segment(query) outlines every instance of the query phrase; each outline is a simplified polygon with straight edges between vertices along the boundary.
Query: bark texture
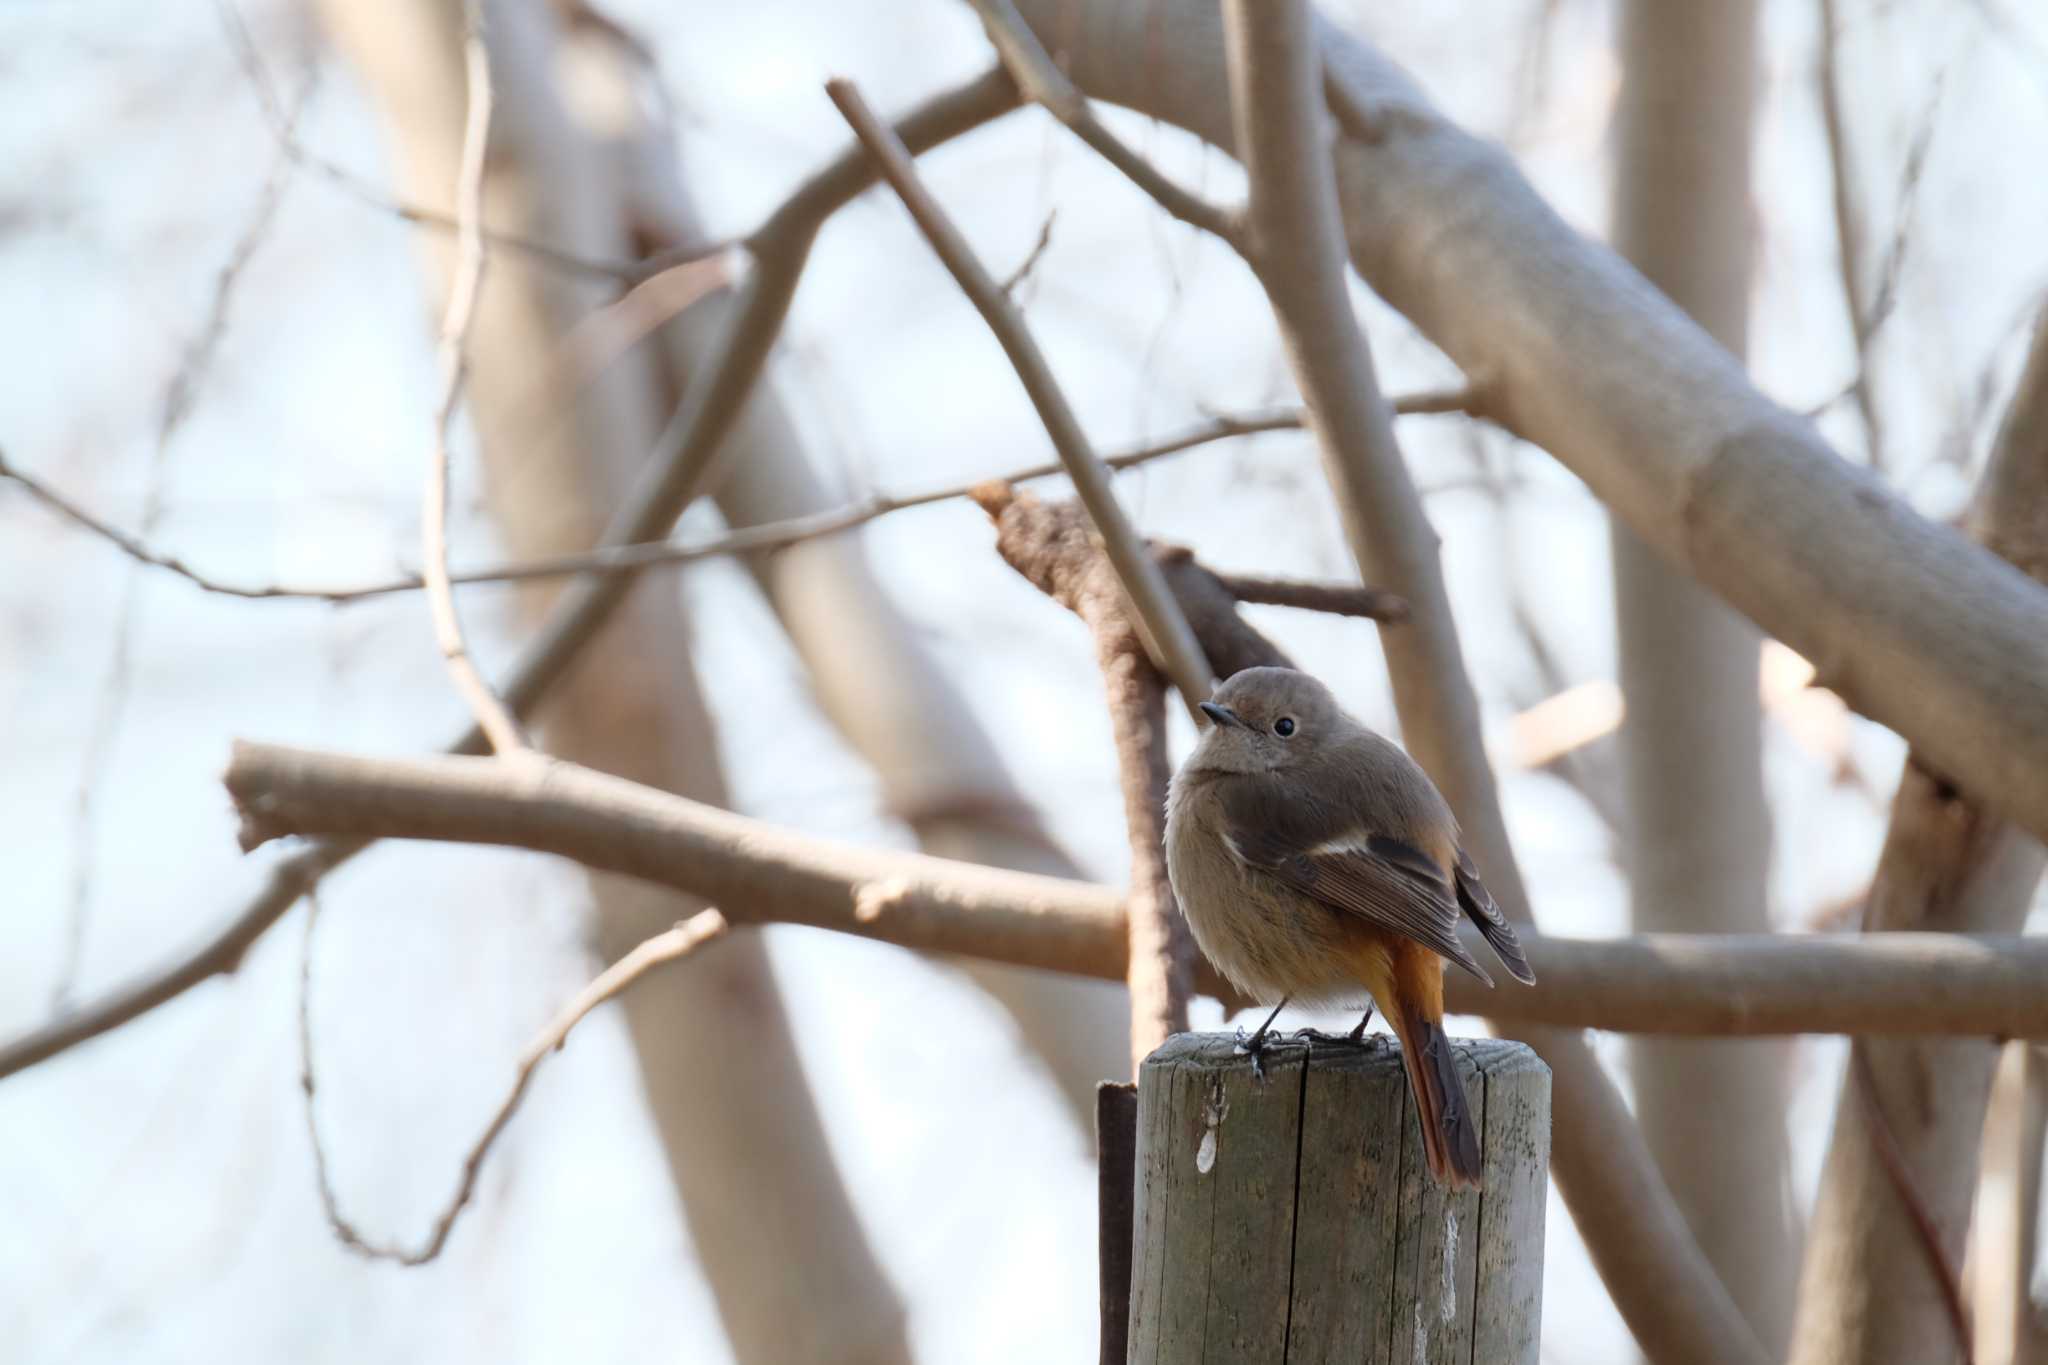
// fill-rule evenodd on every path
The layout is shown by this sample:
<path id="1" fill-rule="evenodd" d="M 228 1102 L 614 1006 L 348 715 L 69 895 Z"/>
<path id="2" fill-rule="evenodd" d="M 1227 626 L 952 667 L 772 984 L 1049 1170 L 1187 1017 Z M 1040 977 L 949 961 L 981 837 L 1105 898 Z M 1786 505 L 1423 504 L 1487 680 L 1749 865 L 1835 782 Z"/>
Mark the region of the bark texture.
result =
<path id="1" fill-rule="evenodd" d="M 1846 1075 L 1809 1236 L 1790 1357 L 1794 1365 L 1854 1362 L 1938 1365 L 1967 1358 L 1966 1327 L 1952 1310 L 1952 1283 L 1963 1256 L 1997 1044 L 1988 1039 L 1858 1042 L 1861 1058 Z M 2012 932 L 2021 927 L 2043 869 L 2044 853 L 2038 841 L 2001 819 L 1981 797 L 1991 776 L 1979 770 L 1943 771 L 1916 747 L 1907 758 L 1865 914 L 1866 931 Z M 1983 544 L 2039 578 L 2048 574 L 2048 326 L 2037 326 L 2030 353 L 1978 489 L 1969 529 Z"/>
<path id="2" fill-rule="evenodd" d="M 1611 522 L 1619 667 L 1627 713 L 1619 736 L 1624 786 L 1622 830 L 1636 932 L 1767 932 L 1769 821 L 1762 774 L 1758 631 L 1613 518 Z M 1619 40 L 1623 73 L 1612 133 L 1617 159 L 1611 218 L 1614 246 L 1736 358 L 1745 355 L 1753 232 L 1749 177 L 1757 18 L 1752 0 L 1700 4 L 1631 0 L 1622 7 Z M 1644 1038 L 1630 1044 L 1634 1110 L 1648 1144 L 1702 1250 L 1768 1351 L 1781 1352 L 1789 1334 L 1796 1259 L 1787 1167 L 1785 1056 L 1781 1045 L 1766 1041 L 1736 1044 Z"/>
<path id="3" fill-rule="evenodd" d="M 1266 1055 L 1262 1078 L 1226 1034 L 1176 1037 L 1144 1063 L 1139 1081 L 1130 1358 L 1162 1362 L 1389 1361 L 1537 1365 L 1539 1350 L 1546 1169 L 1550 1137 L 1548 1073 L 1527 1046 L 1494 1040 L 1457 1040 L 1452 1049 L 1481 1132 L 1485 1191 L 1449 1193 L 1427 1175 L 1398 1048 L 1378 1037 L 1361 1049 L 1275 1042 Z"/>

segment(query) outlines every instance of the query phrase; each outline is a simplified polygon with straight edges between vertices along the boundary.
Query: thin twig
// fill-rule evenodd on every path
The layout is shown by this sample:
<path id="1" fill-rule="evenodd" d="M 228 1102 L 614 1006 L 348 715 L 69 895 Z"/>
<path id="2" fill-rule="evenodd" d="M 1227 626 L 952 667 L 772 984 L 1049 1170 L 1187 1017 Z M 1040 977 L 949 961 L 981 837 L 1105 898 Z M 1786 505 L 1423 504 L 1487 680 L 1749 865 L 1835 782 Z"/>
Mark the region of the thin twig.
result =
<path id="1" fill-rule="evenodd" d="M 695 562 L 706 558 L 771 550 L 854 527 L 895 512 L 968 497 L 991 476 L 900 494 L 873 494 L 840 507 L 757 525 L 703 539 L 638 541 L 450 573 L 450 582 L 457 586 L 622 572 Z M 0 446 L 0 479 L 10 480 L 58 516 L 91 533 L 138 562 L 173 573 L 202 591 L 250 600 L 308 600 L 340 605 L 421 589 L 423 581 L 416 573 L 359 585 L 240 584 L 216 578 L 114 526 L 32 474 L 12 464 Z M 1104 456 L 1103 463 L 1118 472 L 1222 440 L 1304 428 L 1307 416 L 1300 408 L 1246 415 L 1220 415 L 1163 441 Z M 1432 414 L 1468 411 L 1466 390 L 1424 392 L 1395 400 L 1396 413 Z M 991 477 L 1014 484 L 1063 475 L 1066 470 L 1055 460 Z"/>
<path id="2" fill-rule="evenodd" d="M 968 0 L 980 17 L 1001 61 L 1027 99 L 1039 104 L 1174 217 L 1234 245 L 1241 245 L 1243 230 L 1240 213 L 1212 205 L 1176 184 L 1108 130 L 1094 114 L 1088 101 L 1051 59 L 1037 37 L 1010 0 Z"/>
<path id="3" fill-rule="evenodd" d="M 109 768 L 126 710 L 133 676 L 135 631 L 142 590 L 142 576 L 132 571 L 123 579 L 106 674 L 99 688 L 73 806 L 73 875 L 63 954 L 51 990 L 51 1011 L 61 1014 L 68 1006 L 85 956 L 98 860 L 94 837 L 98 799 L 109 786 Z M 153 535 L 164 518 L 172 443 L 190 414 L 210 374 L 228 330 L 239 289 L 250 264 L 269 238 L 289 184 L 288 163 L 279 155 L 268 168 L 253 211 L 215 277 L 206 315 L 165 388 L 141 514 L 142 535 Z M 288 109 L 279 111 L 287 129 L 295 126 L 316 83 L 310 66 Z"/>
<path id="4" fill-rule="evenodd" d="M 798 187 L 747 241 L 755 265 L 706 364 L 695 370 L 674 416 L 651 454 L 643 478 L 629 493 L 604 539 L 609 545 L 650 541 L 662 536 L 712 472 L 714 457 L 759 375 L 780 328 L 816 232 L 824 221 L 874 182 L 872 162 L 858 145 L 847 148 Z M 275 866 L 265 884 L 198 947 L 114 989 L 87 1005 L 0 1046 L 0 1079 L 28 1068 L 137 1019 L 216 975 L 233 972 L 249 947 L 283 916 L 310 885 L 369 846 L 364 840 L 327 839 Z M 563 595 L 513 670 L 504 695 L 515 714 L 530 714 L 624 601 L 634 578 L 621 573 L 583 580 Z M 903 142 L 922 151 L 970 131 L 1016 107 L 1015 87 L 998 69 L 934 96 L 901 120 Z M 480 752 L 484 739 L 473 727 L 448 747 L 456 753 Z"/>
<path id="5" fill-rule="evenodd" d="M 733 275 L 724 254 L 686 262 L 641 281 L 620 298 L 583 316 L 563 337 L 550 360 L 545 375 L 524 403 L 535 421 L 545 420 L 576 401 L 583 388 L 616 359 L 703 299 L 729 284 Z"/>
<path id="6" fill-rule="evenodd" d="M 1866 342 L 1873 340 L 1894 312 L 1905 263 L 1911 244 L 1918 193 L 1937 128 L 1939 111 L 1946 86 L 1945 71 L 1936 73 L 1906 152 L 1894 201 L 1892 230 L 1879 263 L 1877 292 L 1872 302 Z"/>
<path id="7" fill-rule="evenodd" d="M 1014 295 L 1018 288 L 1030 277 L 1050 245 L 1057 213 L 1056 209 L 1048 213 L 1042 224 L 1034 244 L 1017 268 L 999 284 L 999 288 L 1005 296 Z"/>
<path id="8" fill-rule="evenodd" d="M 1218 573 L 1216 578 L 1240 602 L 1282 606 L 1374 620 L 1391 624 L 1406 621 L 1410 615 L 1406 601 L 1397 594 L 1370 587 Z"/>
<path id="9" fill-rule="evenodd" d="M 457 215 L 391 198 L 350 169 L 305 147 L 287 118 L 241 15 L 230 0 L 217 0 L 217 7 L 229 44 L 256 98 L 265 121 L 285 158 L 294 166 L 314 173 L 368 208 L 412 225 L 453 234 L 459 229 Z M 689 260 L 721 253 L 731 244 L 719 241 L 685 244 L 641 261 L 601 260 L 512 234 L 484 228 L 483 235 L 490 245 L 570 273 L 635 283 Z"/>
<path id="10" fill-rule="evenodd" d="M 1887 467 L 1885 432 L 1872 388 L 1874 371 L 1871 363 L 1875 313 L 1869 300 L 1862 211 L 1856 191 L 1845 115 L 1839 54 L 1839 24 L 1835 0 L 1818 0 L 1820 21 L 1819 60 L 1819 93 L 1823 127 L 1830 160 L 1832 199 L 1836 231 L 1839 274 L 1855 352 L 1855 372 L 1846 389 L 1855 402 L 1866 432 L 1871 467 L 1883 472 Z"/>
<path id="11" fill-rule="evenodd" d="M 416 1268 L 439 1257 L 459 1217 L 473 1197 L 483 1162 L 516 1113 L 542 1060 L 565 1045 L 569 1032 L 593 1009 L 621 994 L 654 967 L 675 961 L 725 933 L 728 924 L 716 909 L 707 909 L 638 945 L 586 985 L 523 1051 L 513 1085 L 465 1156 L 456 1190 L 436 1218 L 426 1239 L 416 1250 L 368 1238 L 342 1211 L 332 1181 L 314 1107 L 316 1091 L 310 1004 L 312 945 L 319 904 L 317 896 L 309 896 L 301 963 L 298 1019 L 304 1113 L 320 1197 L 329 1226 L 342 1243 L 369 1258 Z"/>
<path id="12" fill-rule="evenodd" d="M 921 183 L 907 149 L 888 126 L 877 118 L 849 81 L 828 81 L 827 92 L 869 152 L 931 246 L 994 333 L 1017 372 L 1089 514 L 1130 602 L 1152 658 L 1173 682 L 1192 715 L 1209 696 L 1215 681 L 1209 665 L 1157 568 L 1117 502 L 1109 473 L 1093 450 L 1023 320 L 975 256 L 962 235 Z"/>
<path id="13" fill-rule="evenodd" d="M 467 109 L 457 187 L 459 227 L 456 269 L 439 339 L 440 392 L 426 479 L 422 519 L 422 575 L 437 642 L 455 688 L 464 699 L 495 752 L 504 757 L 525 752 L 528 746 L 517 720 L 480 673 L 469 653 L 449 578 L 447 550 L 447 508 L 450 478 L 449 434 L 466 375 L 467 344 L 487 258 L 480 227 L 487 142 L 493 102 L 488 50 L 482 28 L 482 0 L 465 0 L 464 35 Z"/>

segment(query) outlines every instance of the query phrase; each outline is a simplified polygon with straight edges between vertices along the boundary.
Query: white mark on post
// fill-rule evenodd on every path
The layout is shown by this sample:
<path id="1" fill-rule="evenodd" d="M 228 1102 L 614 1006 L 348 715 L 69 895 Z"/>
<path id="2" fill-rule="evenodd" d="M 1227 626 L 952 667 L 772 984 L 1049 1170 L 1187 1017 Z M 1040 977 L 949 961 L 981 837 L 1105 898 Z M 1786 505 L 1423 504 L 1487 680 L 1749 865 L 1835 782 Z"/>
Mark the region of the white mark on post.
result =
<path id="1" fill-rule="evenodd" d="M 1196 1157 L 1196 1166 L 1199 1174 L 1207 1175 L 1214 1167 L 1218 1150 L 1220 1123 L 1227 1113 L 1227 1103 L 1220 1080 L 1212 1082 L 1209 1095 L 1204 1105 L 1204 1117 L 1205 1129 L 1199 1142 Z"/>
<path id="2" fill-rule="evenodd" d="M 1414 1338 L 1412 1359 L 1418 1363 L 1426 1360 L 1428 1352 L 1428 1339 L 1419 1298 L 1413 1306 L 1414 1324 Z"/>
<path id="3" fill-rule="evenodd" d="M 1446 1325 L 1451 1324 L 1456 1312 L 1456 1269 L 1459 1229 L 1457 1214 L 1454 1208 L 1447 1205 L 1442 1265 L 1442 1285 L 1440 1301 L 1440 1319 Z"/>

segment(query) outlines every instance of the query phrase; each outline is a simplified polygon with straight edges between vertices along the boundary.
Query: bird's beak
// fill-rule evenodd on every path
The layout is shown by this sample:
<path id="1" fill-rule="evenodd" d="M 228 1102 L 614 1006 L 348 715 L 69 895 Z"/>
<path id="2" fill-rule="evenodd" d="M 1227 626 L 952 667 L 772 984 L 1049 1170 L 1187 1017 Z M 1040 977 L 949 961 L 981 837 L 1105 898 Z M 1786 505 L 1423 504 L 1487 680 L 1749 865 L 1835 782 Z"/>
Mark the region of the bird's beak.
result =
<path id="1" fill-rule="evenodd" d="M 1214 702 L 1206 701 L 1198 704 L 1200 708 L 1217 726 L 1228 726 L 1243 727 L 1243 721 L 1234 711 L 1227 707 Z"/>

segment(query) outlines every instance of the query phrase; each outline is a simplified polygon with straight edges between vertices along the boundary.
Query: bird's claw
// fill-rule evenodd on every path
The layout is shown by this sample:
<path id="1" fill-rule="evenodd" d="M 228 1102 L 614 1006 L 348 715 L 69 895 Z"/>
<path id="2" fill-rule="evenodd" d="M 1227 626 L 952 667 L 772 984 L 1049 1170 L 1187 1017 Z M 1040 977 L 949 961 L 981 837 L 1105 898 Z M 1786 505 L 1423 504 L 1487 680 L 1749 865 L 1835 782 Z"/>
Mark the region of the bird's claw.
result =
<path id="1" fill-rule="evenodd" d="M 1313 1043 L 1319 1043 L 1327 1045 L 1358 1045 L 1363 1041 L 1356 1034 L 1331 1034 L 1315 1028 L 1305 1027 L 1295 1031 L 1295 1038 Z"/>
<path id="2" fill-rule="evenodd" d="M 1248 1037 L 1240 1025 L 1236 1030 L 1233 1051 L 1237 1054 L 1247 1056 L 1250 1060 L 1255 1081 L 1263 1083 L 1266 1078 L 1263 1062 L 1263 1054 L 1268 1044 L 1268 1038 L 1263 1029 L 1258 1033 Z"/>

